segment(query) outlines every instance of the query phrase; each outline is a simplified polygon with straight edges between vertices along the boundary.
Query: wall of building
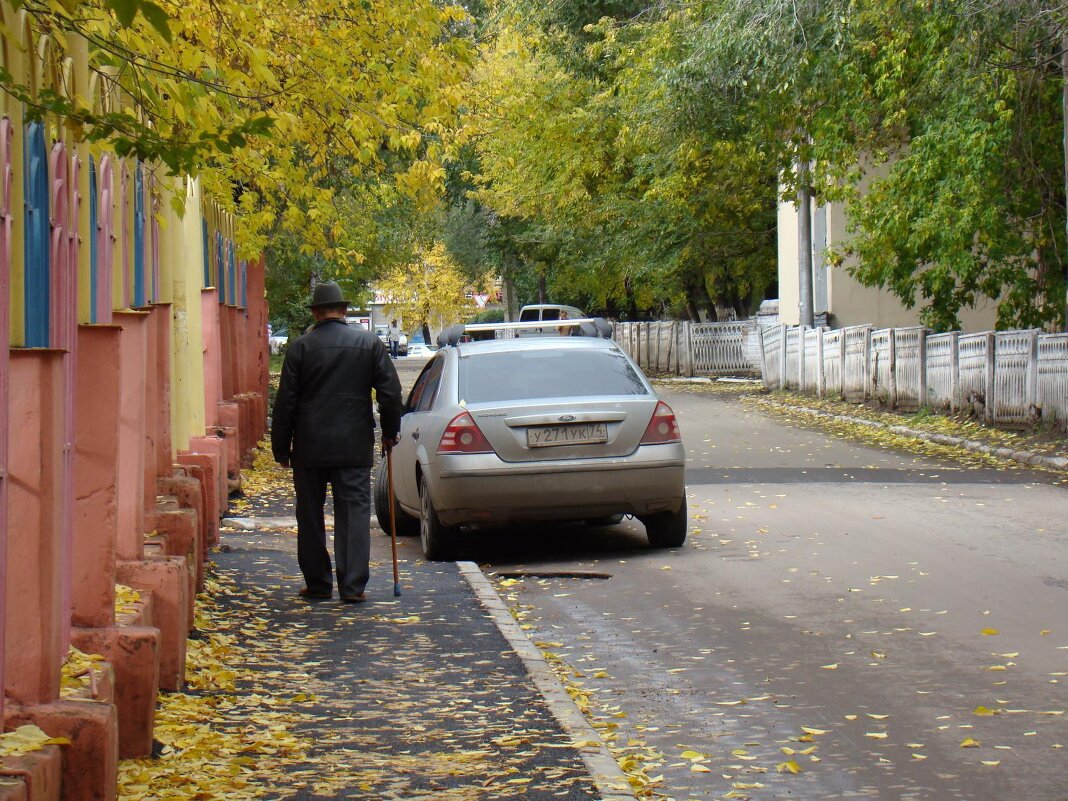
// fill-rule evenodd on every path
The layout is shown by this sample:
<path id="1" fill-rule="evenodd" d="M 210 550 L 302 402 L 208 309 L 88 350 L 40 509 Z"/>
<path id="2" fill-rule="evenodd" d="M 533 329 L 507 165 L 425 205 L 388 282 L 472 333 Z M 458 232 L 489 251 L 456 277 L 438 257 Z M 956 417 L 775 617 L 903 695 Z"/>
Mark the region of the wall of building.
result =
<path id="1" fill-rule="evenodd" d="M 896 295 L 886 289 L 865 286 L 850 275 L 849 268 L 857 262 L 852 257 L 836 267 L 827 264 L 826 249 L 849 240 L 849 221 L 844 204 L 832 203 L 825 206 L 813 206 L 813 269 L 815 313 L 828 311 L 836 328 L 869 323 L 879 328 L 920 325 L 920 307 L 906 308 Z M 780 322 L 796 326 L 800 321 L 799 294 L 799 274 L 798 209 L 795 203 L 781 202 L 778 209 L 778 252 L 779 308 Z M 962 310 L 961 316 L 962 330 L 966 332 L 993 330 L 996 325 L 996 302 L 983 300 L 976 307 Z M 870 181 L 880 173 L 874 172 L 866 180 Z"/>
<path id="2" fill-rule="evenodd" d="M 241 259 L 234 242 L 234 220 L 185 176 L 169 176 L 161 165 L 117 156 L 105 142 L 87 143 L 57 118 L 29 124 L 20 104 L 0 95 L 0 183 L 0 687 L 0 717 L 6 729 L 29 722 L 72 742 L 61 750 L 51 745 L 24 765 L 5 757 L 5 771 L 63 776 L 61 782 L 38 782 L 33 798 L 113 798 L 118 758 L 148 755 L 157 690 L 183 687 L 185 646 L 209 548 L 216 539 L 229 494 L 266 428 L 267 354 L 263 259 Z M 26 12 L 1 1 L 0 66 L 38 91 L 66 92 L 76 103 L 114 109 L 128 100 L 114 96 L 91 70 L 85 41 L 73 36 L 65 47 L 34 30 Z M 62 691 L 58 677 L 71 646 L 106 657 L 91 691 Z M 140 600 L 116 612 L 116 584 L 133 587 Z M 184 216 L 171 206 L 175 197 L 185 200 Z"/>

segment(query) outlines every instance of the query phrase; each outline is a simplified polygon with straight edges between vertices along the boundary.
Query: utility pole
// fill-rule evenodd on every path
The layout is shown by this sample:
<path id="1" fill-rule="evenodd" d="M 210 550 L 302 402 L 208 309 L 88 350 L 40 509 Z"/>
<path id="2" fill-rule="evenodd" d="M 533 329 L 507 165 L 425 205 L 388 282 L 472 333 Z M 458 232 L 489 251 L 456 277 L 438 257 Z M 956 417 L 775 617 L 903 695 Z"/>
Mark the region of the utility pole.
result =
<path id="1" fill-rule="evenodd" d="M 812 267 L 812 217 L 811 212 L 812 198 L 811 181 L 809 163 L 799 158 L 797 162 L 798 188 L 798 248 L 800 324 L 811 328 L 814 324 L 813 286 Z"/>
<path id="2" fill-rule="evenodd" d="M 1068 198 L 1068 34 L 1064 34 L 1061 39 L 1062 49 L 1061 55 L 1062 77 L 1062 101 L 1064 156 L 1064 181 L 1066 196 Z M 1063 331 L 1068 332 L 1068 266 L 1066 266 L 1065 276 L 1066 288 Z M 1068 217 L 1066 217 L 1066 234 L 1068 234 Z"/>

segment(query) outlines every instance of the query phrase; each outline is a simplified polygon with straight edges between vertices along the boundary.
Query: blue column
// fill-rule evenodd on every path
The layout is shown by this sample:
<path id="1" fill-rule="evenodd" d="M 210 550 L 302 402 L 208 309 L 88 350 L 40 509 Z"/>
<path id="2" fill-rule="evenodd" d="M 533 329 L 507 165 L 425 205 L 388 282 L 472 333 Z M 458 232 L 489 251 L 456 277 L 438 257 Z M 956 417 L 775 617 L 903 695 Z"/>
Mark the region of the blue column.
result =
<path id="1" fill-rule="evenodd" d="M 146 306 L 145 257 L 144 249 L 145 241 L 145 214 L 143 164 L 138 161 L 135 169 L 134 204 L 134 264 L 133 287 L 133 307 L 138 308 Z"/>
<path id="2" fill-rule="evenodd" d="M 228 268 L 229 272 L 228 277 L 228 305 L 236 305 L 237 301 L 236 293 L 237 289 L 236 272 L 237 267 L 236 263 L 234 242 L 228 239 Z"/>
<path id="3" fill-rule="evenodd" d="M 223 240 L 221 232 L 216 231 L 216 285 L 218 293 L 218 302 L 223 305 L 226 301 L 226 274 L 224 257 Z"/>
<path id="4" fill-rule="evenodd" d="M 47 169 L 47 156 L 43 125 L 37 121 L 26 125 L 24 177 L 24 216 L 25 234 L 24 249 L 25 271 L 24 294 L 25 346 L 30 347 L 49 347 L 50 307 L 49 245 L 50 231 L 49 208 L 49 183 Z"/>
<path id="5" fill-rule="evenodd" d="M 209 235 L 207 222 L 206 218 L 202 218 L 202 243 L 204 263 L 203 269 L 204 273 L 203 289 L 213 285 L 211 275 L 211 265 L 209 247 Z"/>

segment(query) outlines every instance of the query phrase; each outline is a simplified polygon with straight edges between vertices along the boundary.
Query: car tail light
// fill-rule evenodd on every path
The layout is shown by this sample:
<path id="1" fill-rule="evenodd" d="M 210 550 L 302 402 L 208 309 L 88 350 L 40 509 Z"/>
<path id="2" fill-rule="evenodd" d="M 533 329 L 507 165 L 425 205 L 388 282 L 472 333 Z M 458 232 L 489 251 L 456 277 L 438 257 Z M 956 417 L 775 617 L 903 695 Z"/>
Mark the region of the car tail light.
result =
<path id="1" fill-rule="evenodd" d="M 640 443 L 641 444 L 660 444 L 681 442 L 681 436 L 676 418 L 671 408 L 664 401 L 659 401 Z"/>
<path id="2" fill-rule="evenodd" d="M 437 454 L 464 453 L 493 453 L 494 449 L 478 427 L 468 412 L 462 412 L 453 418 L 443 433 L 437 450 Z"/>

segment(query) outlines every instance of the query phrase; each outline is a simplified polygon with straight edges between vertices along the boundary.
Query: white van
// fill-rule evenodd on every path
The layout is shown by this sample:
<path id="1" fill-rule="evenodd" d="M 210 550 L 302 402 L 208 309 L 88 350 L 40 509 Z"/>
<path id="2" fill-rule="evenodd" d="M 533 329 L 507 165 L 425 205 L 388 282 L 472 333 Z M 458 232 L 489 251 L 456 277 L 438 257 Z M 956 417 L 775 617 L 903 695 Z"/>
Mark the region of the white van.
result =
<path id="1" fill-rule="evenodd" d="M 563 319 L 583 319 L 587 315 L 580 309 L 573 306 L 558 304 L 533 304 L 522 307 L 519 318 L 519 322 L 557 321 Z M 570 333 L 570 329 L 553 328 L 523 330 L 518 335 L 525 336 L 544 334 L 565 334 Z"/>

